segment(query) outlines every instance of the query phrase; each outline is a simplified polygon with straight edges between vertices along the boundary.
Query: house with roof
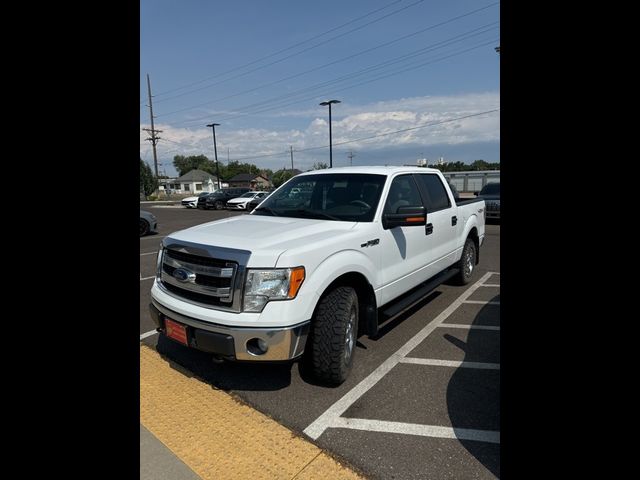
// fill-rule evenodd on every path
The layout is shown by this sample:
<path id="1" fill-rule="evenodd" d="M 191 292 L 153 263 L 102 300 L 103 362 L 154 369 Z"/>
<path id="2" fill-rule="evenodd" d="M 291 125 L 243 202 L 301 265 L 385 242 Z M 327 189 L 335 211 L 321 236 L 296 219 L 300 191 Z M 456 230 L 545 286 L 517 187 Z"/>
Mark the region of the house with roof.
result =
<path id="1" fill-rule="evenodd" d="M 247 187 L 253 190 L 266 190 L 272 187 L 272 183 L 269 178 L 265 175 L 261 174 L 253 174 L 241 173 L 243 174 L 238 174 L 228 180 L 229 187 Z"/>
<path id="2" fill-rule="evenodd" d="M 198 169 L 194 169 L 179 177 L 169 184 L 168 188 L 178 193 L 187 194 L 199 193 L 205 191 L 212 192 L 218 189 L 218 184 L 217 177 L 208 172 Z"/>

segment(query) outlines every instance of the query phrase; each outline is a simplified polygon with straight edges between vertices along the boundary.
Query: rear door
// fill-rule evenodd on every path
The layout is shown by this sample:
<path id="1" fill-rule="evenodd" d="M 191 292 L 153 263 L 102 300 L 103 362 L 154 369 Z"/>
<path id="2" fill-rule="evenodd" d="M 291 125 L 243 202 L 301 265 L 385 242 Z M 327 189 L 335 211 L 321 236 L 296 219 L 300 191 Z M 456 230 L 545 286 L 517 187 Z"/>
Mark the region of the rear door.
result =
<path id="1" fill-rule="evenodd" d="M 440 271 L 455 263 L 455 254 L 457 234 L 459 227 L 459 222 L 463 220 L 457 218 L 457 208 L 453 203 L 439 175 L 435 173 L 414 174 L 425 202 L 427 214 L 427 231 L 430 237 L 429 244 L 435 264 L 435 270 Z"/>

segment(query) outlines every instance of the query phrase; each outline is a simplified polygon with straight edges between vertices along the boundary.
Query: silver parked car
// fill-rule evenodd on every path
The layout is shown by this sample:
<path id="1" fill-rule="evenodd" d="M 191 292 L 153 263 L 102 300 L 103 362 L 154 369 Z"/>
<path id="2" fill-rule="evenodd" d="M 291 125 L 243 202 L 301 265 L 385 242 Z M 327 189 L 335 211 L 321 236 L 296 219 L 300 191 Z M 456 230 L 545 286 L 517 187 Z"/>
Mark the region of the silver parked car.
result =
<path id="1" fill-rule="evenodd" d="M 150 233 L 150 232 L 157 233 L 157 220 L 155 216 L 151 213 L 147 211 L 140 209 L 140 237 L 142 237 Z"/>

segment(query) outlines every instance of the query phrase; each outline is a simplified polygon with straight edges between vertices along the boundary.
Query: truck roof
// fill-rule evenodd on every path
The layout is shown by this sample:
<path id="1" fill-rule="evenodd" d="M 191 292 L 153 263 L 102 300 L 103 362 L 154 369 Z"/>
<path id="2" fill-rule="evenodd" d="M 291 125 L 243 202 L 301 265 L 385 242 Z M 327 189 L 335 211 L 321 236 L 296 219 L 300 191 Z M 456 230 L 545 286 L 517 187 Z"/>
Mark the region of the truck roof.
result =
<path id="1" fill-rule="evenodd" d="M 424 167 L 410 166 L 352 166 L 348 167 L 336 167 L 328 169 L 315 170 L 303 173 L 299 175 L 340 173 L 357 173 L 378 174 L 389 175 L 397 173 L 426 173 L 439 172 L 438 169 Z"/>

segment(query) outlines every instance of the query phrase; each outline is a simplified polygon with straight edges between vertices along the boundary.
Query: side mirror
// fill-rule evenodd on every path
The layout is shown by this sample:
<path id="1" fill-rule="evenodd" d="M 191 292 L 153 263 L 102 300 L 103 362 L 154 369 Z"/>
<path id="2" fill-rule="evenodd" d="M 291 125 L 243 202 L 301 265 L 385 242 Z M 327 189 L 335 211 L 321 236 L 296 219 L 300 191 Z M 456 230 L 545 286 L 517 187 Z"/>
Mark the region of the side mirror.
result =
<path id="1" fill-rule="evenodd" d="M 426 212 L 424 206 L 403 206 L 398 208 L 396 213 L 384 213 L 382 219 L 382 224 L 384 229 L 389 229 L 401 226 L 422 226 L 426 224 Z"/>

